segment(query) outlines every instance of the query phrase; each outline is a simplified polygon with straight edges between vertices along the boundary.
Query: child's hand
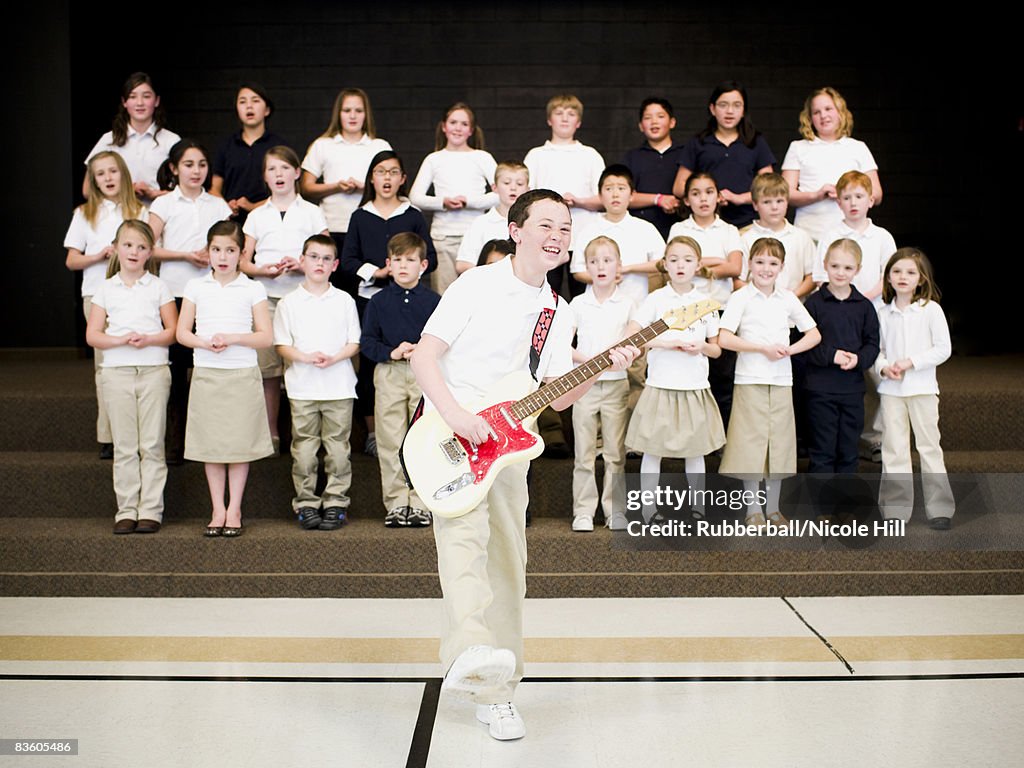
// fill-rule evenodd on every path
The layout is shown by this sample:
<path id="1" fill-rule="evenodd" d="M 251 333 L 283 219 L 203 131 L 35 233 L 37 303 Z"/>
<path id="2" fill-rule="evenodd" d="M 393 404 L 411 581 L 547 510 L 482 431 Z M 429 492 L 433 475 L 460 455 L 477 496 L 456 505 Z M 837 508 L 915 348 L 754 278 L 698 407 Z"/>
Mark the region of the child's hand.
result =
<path id="1" fill-rule="evenodd" d="M 387 279 L 390 275 L 390 271 L 388 267 L 379 267 L 373 274 L 373 279 Z"/>
<path id="2" fill-rule="evenodd" d="M 332 357 L 322 352 L 317 351 L 307 355 L 307 362 L 308 362 L 318 368 L 323 369 L 333 365 L 335 361 Z"/>
<path id="3" fill-rule="evenodd" d="M 403 341 L 391 351 L 390 356 L 392 360 L 396 360 L 409 359 L 412 353 L 415 349 L 416 345 L 407 341 Z"/>
<path id="4" fill-rule="evenodd" d="M 110 259 L 114 255 L 115 249 L 112 244 L 106 246 L 96 254 L 96 264 Z"/>
<path id="5" fill-rule="evenodd" d="M 858 357 L 855 353 L 849 352 L 844 352 L 847 358 L 847 362 L 839 367 L 843 370 L 852 370 L 856 368 L 858 363 Z"/>
<path id="6" fill-rule="evenodd" d="M 661 196 L 658 206 L 665 212 L 671 214 L 677 212 L 679 205 L 679 200 L 674 195 L 666 194 Z"/>
<path id="7" fill-rule="evenodd" d="M 282 258 L 278 265 L 281 273 L 294 272 L 301 272 L 303 271 L 299 261 L 293 257 L 287 256 Z"/>
<path id="8" fill-rule="evenodd" d="M 898 380 L 902 379 L 902 371 L 894 366 L 888 366 L 881 369 L 880 373 L 883 378 Z"/>
<path id="9" fill-rule="evenodd" d="M 492 438 L 497 439 L 496 435 L 488 423 L 483 418 L 459 407 L 458 410 L 444 417 L 447 424 L 456 434 L 473 443 L 480 445 Z"/>
<path id="10" fill-rule="evenodd" d="M 250 201 L 247 197 L 243 196 L 232 202 L 235 204 L 236 211 L 235 209 L 236 214 L 238 210 L 246 211 L 247 213 L 257 206 Z M 228 205 L 232 205 L 230 201 Z"/>
<path id="11" fill-rule="evenodd" d="M 829 184 L 822 186 L 819 190 L 819 194 L 821 195 L 821 199 L 836 199 L 837 195 L 835 185 Z"/>
<path id="12" fill-rule="evenodd" d="M 577 207 L 577 202 L 575 196 L 570 193 L 566 193 L 562 195 L 562 197 L 566 204 L 570 207 Z"/>
<path id="13" fill-rule="evenodd" d="M 837 350 L 832 361 L 843 370 L 849 370 L 856 365 L 857 356 L 844 350 Z"/>
<path id="14" fill-rule="evenodd" d="M 682 342 L 677 347 L 678 350 L 693 355 L 700 355 L 703 351 L 703 342 Z"/>
<path id="15" fill-rule="evenodd" d="M 446 197 L 443 201 L 444 208 L 448 210 L 456 210 L 464 208 L 466 204 L 466 198 L 463 196 L 458 196 L 454 197 Z"/>
<path id="16" fill-rule="evenodd" d="M 234 199 L 228 200 L 226 202 L 233 216 L 238 214 L 241 209 L 240 203 L 240 199 Z"/>
<path id="17" fill-rule="evenodd" d="M 762 348 L 761 351 L 769 360 L 779 360 L 790 356 L 790 350 L 787 345 L 775 344 L 773 345 L 767 345 Z"/>
<path id="18" fill-rule="evenodd" d="M 719 201 L 721 205 L 738 204 L 739 196 L 727 189 L 722 189 L 719 193 Z"/>
<path id="19" fill-rule="evenodd" d="M 137 197 L 142 198 L 147 198 L 154 197 L 152 193 L 156 192 L 143 181 L 136 181 L 132 186 Z"/>
<path id="20" fill-rule="evenodd" d="M 149 345 L 150 341 L 150 337 L 146 334 L 132 333 L 127 336 L 127 344 L 137 349 L 141 349 Z"/>
<path id="21" fill-rule="evenodd" d="M 203 248 L 187 255 L 186 260 L 194 266 L 201 268 L 205 268 L 209 266 L 209 257 L 207 249 Z"/>
<path id="22" fill-rule="evenodd" d="M 210 338 L 210 346 L 207 348 L 213 351 L 219 353 L 225 350 L 230 345 L 229 336 L 226 334 L 216 334 Z"/>
<path id="23" fill-rule="evenodd" d="M 914 367 L 912 360 L 908 358 L 905 358 L 897 361 L 891 364 L 890 368 L 897 371 L 901 374 Z"/>
<path id="24" fill-rule="evenodd" d="M 612 364 L 609 370 L 618 371 L 624 371 L 640 356 L 641 352 L 636 346 L 629 345 L 612 348 L 608 354 Z"/>

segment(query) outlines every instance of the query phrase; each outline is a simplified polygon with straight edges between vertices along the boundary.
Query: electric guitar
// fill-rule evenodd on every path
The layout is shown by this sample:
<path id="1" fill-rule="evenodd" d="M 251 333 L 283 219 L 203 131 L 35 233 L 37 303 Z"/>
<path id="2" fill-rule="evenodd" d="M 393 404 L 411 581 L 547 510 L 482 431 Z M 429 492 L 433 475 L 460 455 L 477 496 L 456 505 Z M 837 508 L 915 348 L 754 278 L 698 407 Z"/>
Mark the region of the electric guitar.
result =
<path id="1" fill-rule="evenodd" d="M 468 407 L 487 422 L 495 436 L 482 443 L 475 444 L 454 433 L 435 409 L 424 414 L 411 425 L 401 449 L 401 458 L 410 483 L 433 514 L 447 518 L 460 517 L 475 508 L 486 495 L 498 473 L 507 465 L 534 459 L 544 451 L 544 441 L 532 429 L 535 416 L 552 402 L 610 367 L 609 349 L 532 392 L 535 382 L 528 372 L 516 372 L 502 379 L 488 391 L 483 408 Z M 640 347 L 668 330 L 684 330 L 699 319 L 719 309 L 719 302 L 709 299 L 670 310 L 652 324 L 616 344 L 613 348 L 630 345 Z"/>

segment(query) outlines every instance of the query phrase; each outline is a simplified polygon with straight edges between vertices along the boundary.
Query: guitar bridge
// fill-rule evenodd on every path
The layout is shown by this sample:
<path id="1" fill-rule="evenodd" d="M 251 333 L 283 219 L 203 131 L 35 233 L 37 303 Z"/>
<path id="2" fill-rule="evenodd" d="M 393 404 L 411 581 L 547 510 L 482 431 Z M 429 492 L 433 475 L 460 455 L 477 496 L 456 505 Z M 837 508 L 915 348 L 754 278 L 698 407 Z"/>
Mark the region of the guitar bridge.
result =
<path id="1" fill-rule="evenodd" d="M 450 464 L 457 466 L 467 459 L 467 455 L 461 444 L 456 437 L 452 436 L 438 444 L 441 451 Z"/>

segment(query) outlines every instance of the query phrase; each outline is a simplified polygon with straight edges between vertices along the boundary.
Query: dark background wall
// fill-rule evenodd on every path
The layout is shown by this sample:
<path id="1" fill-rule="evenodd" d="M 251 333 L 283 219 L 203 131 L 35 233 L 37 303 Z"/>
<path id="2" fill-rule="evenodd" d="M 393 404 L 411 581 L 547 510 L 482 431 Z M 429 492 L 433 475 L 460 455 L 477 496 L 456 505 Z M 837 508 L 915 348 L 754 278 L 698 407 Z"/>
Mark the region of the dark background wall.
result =
<path id="1" fill-rule="evenodd" d="M 873 218 L 894 233 L 897 243 L 921 245 L 934 259 L 960 352 L 1020 346 L 1019 337 L 999 330 L 1013 319 L 1011 302 L 995 302 L 996 284 L 1016 279 L 1016 242 L 1006 242 L 1006 230 L 1016 231 L 1022 150 L 1020 83 L 1009 28 L 975 3 L 968 18 L 941 18 L 935 10 L 898 16 L 883 5 L 808 7 L 766 3 L 699 4 L 518 3 L 499 6 L 389 2 L 384 13 L 367 4 L 322 4 L 298 0 L 285 4 L 215 5 L 166 19 L 111 18 L 88 5 L 54 2 L 33 4 L 28 22 L 8 29 L 11 68 L 3 75 L 14 98 L 3 129 L 11 175 L 2 194 L 8 244 L 5 301 L 0 304 L 4 347 L 81 345 L 75 278 L 63 268 L 62 238 L 78 196 L 85 155 L 110 124 L 124 77 L 139 68 L 153 75 L 174 131 L 204 141 L 212 149 L 237 125 L 232 103 L 238 82 L 251 78 L 263 82 L 278 105 L 271 124 L 300 152 L 325 129 L 336 91 L 353 84 L 369 91 L 379 132 L 403 154 L 412 178 L 423 156 L 433 149 L 433 128 L 449 104 L 462 99 L 473 107 L 496 159 L 518 158 L 547 138 L 544 103 L 554 92 L 574 91 L 586 105 L 580 140 L 595 146 L 610 163 L 640 141 L 635 108 L 649 94 L 665 95 L 675 106 L 682 141 L 706 122 L 706 98 L 716 82 L 734 77 L 746 83 L 750 97 L 748 111 L 781 162 L 790 141 L 797 138 L 797 114 L 808 92 L 827 83 L 842 91 L 855 115 L 855 136 L 867 142 L 879 163 L 886 199 Z"/>

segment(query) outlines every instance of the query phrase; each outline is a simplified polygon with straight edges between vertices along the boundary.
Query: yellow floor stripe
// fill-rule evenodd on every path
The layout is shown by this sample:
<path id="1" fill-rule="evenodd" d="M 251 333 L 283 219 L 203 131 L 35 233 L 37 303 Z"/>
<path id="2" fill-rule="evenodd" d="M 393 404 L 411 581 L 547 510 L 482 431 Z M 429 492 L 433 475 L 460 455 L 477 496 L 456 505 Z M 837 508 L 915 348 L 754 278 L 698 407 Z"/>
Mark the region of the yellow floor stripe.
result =
<path id="1" fill-rule="evenodd" d="M 438 642 L 432 638 L 356 638 L 101 636 L 0 636 L 0 661 L 89 661 L 270 663 L 436 663 Z M 580 663 L 806 662 L 835 661 L 834 657 L 816 637 L 593 637 L 589 638 L 527 638 L 525 655 L 528 662 Z M 898 661 L 1007 659 L 1024 659 L 1024 634 L 999 634 L 993 635 L 881 636 L 828 638 L 834 647 L 849 661 Z"/>

